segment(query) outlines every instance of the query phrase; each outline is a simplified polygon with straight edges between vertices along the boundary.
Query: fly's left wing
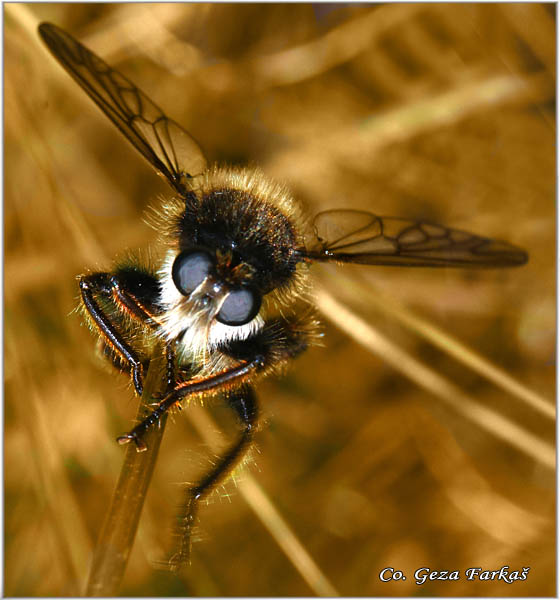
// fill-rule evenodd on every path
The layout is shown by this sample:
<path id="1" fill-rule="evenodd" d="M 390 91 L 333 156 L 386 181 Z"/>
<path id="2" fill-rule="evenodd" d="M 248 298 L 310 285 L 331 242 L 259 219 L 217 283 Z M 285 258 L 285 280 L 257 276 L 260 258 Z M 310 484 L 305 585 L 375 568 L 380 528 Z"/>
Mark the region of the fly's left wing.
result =
<path id="1" fill-rule="evenodd" d="M 108 65 L 96 55 L 60 28 L 50 23 L 42 23 L 39 27 L 39 34 L 53 55 L 72 77 L 84 90 L 133 145 L 172 186 L 181 194 L 187 190 L 187 180 L 203 172 L 206 168 L 206 160 L 198 144 L 181 126 L 165 115 L 163 111 L 126 77 Z"/>
<path id="2" fill-rule="evenodd" d="M 365 211 L 351 210 L 329 210 L 317 214 L 313 221 L 313 235 L 308 248 L 298 252 L 304 260 L 345 262 L 362 264 L 416 267 L 487 267 L 491 268 L 519 266 L 527 262 L 528 256 L 525 251 L 508 243 L 480 236 L 467 232 L 423 221 L 391 217 L 382 217 Z"/>

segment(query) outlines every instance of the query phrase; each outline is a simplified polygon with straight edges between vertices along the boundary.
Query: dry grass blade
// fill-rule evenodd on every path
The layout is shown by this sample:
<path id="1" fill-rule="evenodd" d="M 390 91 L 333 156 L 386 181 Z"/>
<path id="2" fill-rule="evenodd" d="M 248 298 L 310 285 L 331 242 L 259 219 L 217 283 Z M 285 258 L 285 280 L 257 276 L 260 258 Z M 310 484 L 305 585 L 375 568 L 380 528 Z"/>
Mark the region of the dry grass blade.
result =
<path id="1" fill-rule="evenodd" d="M 359 127 L 341 128 L 334 131 L 326 130 L 322 134 L 303 143 L 297 148 L 276 159 L 278 171 L 289 171 L 304 163 L 306 170 L 304 174 L 311 186 L 322 175 L 325 163 L 333 162 L 341 167 L 374 162 L 383 149 L 397 143 L 405 142 L 427 132 L 456 123 L 478 111 L 513 102 L 523 102 L 532 97 L 539 100 L 542 95 L 542 79 L 538 77 L 525 80 L 515 75 L 488 76 L 483 73 L 471 73 L 464 83 L 460 83 L 451 90 L 412 102 L 400 108 L 364 119 Z"/>
<path id="2" fill-rule="evenodd" d="M 105 60 L 111 62 L 130 53 L 140 52 L 144 53 L 174 74 L 183 75 L 199 67 L 202 61 L 201 52 L 193 45 L 179 39 L 172 31 L 173 25 L 180 16 L 185 20 L 189 9 L 184 6 L 179 6 L 173 3 L 164 3 L 158 4 L 144 3 L 139 5 L 132 18 L 119 18 L 118 12 L 104 22 L 99 23 L 99 27 L 90 35 L 82 40 L 85 45 L 92 48 L 99 47 L 106 48 Z M 196 7 L 192 7 L 193 16 L 196 15 Z"/>
<path id="3" fill-rule="evenodd" d="M 508 392 L 531 408 L 549 419 L 554 421 L 556 417 L 556 410 L 553 403 L 527 387 L 479 353 L 461 342 L 440 327 L 416 314 L 394 298 L 387 298 L 379 288 L 374 288 L 358 277 L 353 277 L 352 282 L 348 281 L 348 286 L 341 286 L 340 290 L 344 298 L 370 307 L 374 306 L 383 314 L 396 318 L 398 322 L 412 331 L 435 345 L 499 387 Z M 341 278 L 346 279 L 342 274 Z M 352 298 L 347 297 L 351 294 Z"/>
<path id="4" fill-rule="evenodd" d="M 6 15 L 17 22 L 19 27 L 28 34 L 30 39 L 32 39 L 39 47 L 39 40 L 34 38 L 34 33 L 39 22 L 36 16 L 26 5 L 20 3 L 16 3 L 5 6 Z"/>
<path id="5" fill-rule="evenodd" d="M 491 485 L 472 465 L 459 445 L 448 432 L 437 431 L 434 422 L 427 419 L 425 413 L 415 409 L 410 416 L 411 432 L 418 441 L 418 447 L 424 458 L 433 477 L 438 481 L 453 504 L 466 515 L 479 527 L 495 539 L 506 544 L 526 545 L 534 543 L 551 524 L 551 520 L 524 508 L 496 492 Z"/>
<path id="6" fill-rule="evenodd" d="M 163 415 L 157 427 L 152 427 L 144 436 L 143 440 L 148 448 L 143 452 L 137 452 L 135 444 L 128 444 L 121 473 L 105 521 L 94 550 L 88 582 L 85 592 L 85 596 L 114 596 L 118 594 L 136 534 L 140 517 L 157 458 L 168 415 Z M 153 356 L 146 376 L 144 391 L 138 411 L 137 420 L 142 420 L 146 415 L 146 408 L 154 395 L 164 390 L 165 359 L 161 348 Z"/>
<path id="7" fill-rule="evenodd" d="M 340 595 L 324 573 L 319 567 L 271 500 L 261 487 L 249 473 L 243 473 L 235 483 L 244 499 L 278 544 L 292 564 L 316 595 L 324 597 L 332 597 Z M 199 407 L 190 406 L 189 418 L 211 449 L 216 450 L 224 446 L 224 437 L 216 430 L 216 426 L 210 416 Z"/>
<path id="8" fill-rule="evenodd" d="M 371 299 L 382 311 L 395 317 L 405 326 L 434 344 L 498 386 L 523 402 L 536 411 L 553 421 L 556 417 L 556 410 L 553 402 L 549 401 L 527 387 L 483 356 L 453 337 L 442 329 L 415 314 L 394 300 L 382 299 L 377 295 Z"/>
<path id="9" fill-rule="evenodd" d="M 409 6 L 387 5 L 360 16 L 333 29 L 318 39 L 301 46 L 296 46 L 284 51 L 255 60 L 252 65 L 257 81 L 261 86 L 288 85 L 313 77 L 353 58 L 364 51 L 384 33 L 410 19 L 416 11 L 422 10 L 421 5 Z"/>
<path id="10" fill-rule="evenodd" d="M 316 595 L 326 597 L 334 597 L 340 595 L 324 573 L 312 558 L 309 552 L 297 537 L 268 496 L 252 477 L 248 477 L 239 482 L 242 495 L 280 546 L 286 555 Z"/>
<path id="11" fill-rule="evenodd" d="M 73 494 L 61 450 L 51 436 L 56 424 L 41 400 L 41 394 L 33 382 L 33 377 L 18 351 L 16 342 L 8 336 L 5 340 L 7 344 L 7 361 L 11 368 L 27 373 L 27 396 L 30 402 L 31 411 L 21 404 L 19 410 L 23 411 L 22 421 L 26 424 L 31 456 L 34 464 L 34 471 L 37 475 L 37 495 L 42 499 L 51 518 L 51 526 L 60 562 L 59 567 L 65 572 L 66 586 L 65 592 L 69 595 L 78 595 L 85 576 L 91 550 L 91 543 L 78 505 Z"/>
<path id="12" fill-rule="evenodd" d="M 317 294 L 317 304 L 322 313 L 349 335 L 370 351 L 378 355 L 408 378 L 429 391 L 451 406 L 466 418 L 490 433 L 517 448 L 550 469 L 554 469 L 556 464 L 555 449 L 508 419 L 481 405 L 455 385 L 396 346 L 378 332 L 370 325 L 337 301 L 322 289 Z"/>

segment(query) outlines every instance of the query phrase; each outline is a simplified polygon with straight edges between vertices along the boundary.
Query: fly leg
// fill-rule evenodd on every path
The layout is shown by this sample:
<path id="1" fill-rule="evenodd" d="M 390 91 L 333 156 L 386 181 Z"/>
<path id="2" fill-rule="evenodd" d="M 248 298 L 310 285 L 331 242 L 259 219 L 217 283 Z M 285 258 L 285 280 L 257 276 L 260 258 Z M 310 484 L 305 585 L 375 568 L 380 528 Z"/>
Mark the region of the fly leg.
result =
<path id="1" fill-rule="evenodd" d="M 208 393 L 215 393 L 221 391 L 228 391 L 232 386 L 241 384 L 248 381 L 253 374 L 264 366 L 264 358 L 259 355 L 249 361 L 217 374 L 203 379 L 179 383 L 158 405 L 152 412 L 128 433 L 117 438 L 117 442 L 122 445 L 134 441 L 139 452 L 148 449 L 142 437 L 149 428 L 157 424 L 163 415 L 172 407 L 178 405 L 183 398 L 194 395 Z"/>
<path id="2" fill-rule="evenodd" d="M 255 392 L 251 387 L 245 386 L 227 395 L 228 404 L 235 412 L 244 427 L 242 434 L 236 443 L 232 445 L 207 474 L 202 477 L 196 485 L 187 490 L 186 499 L 178 516 L 176 551 L 169 560 L 168 567 L 172 570 L 177 570 L 188 562 L 192 543 L 191 538 L 192 530 L 196 520 L 199 504 L 217 485 L 225 480 L 243 459 L 251 445 L 258 418 L 258 406 Z"/>
<path id="3" fill-rule="evenodd" d="M 110 319 L 100 307 L 95 297 L 96 294 L 112 295 L 114 287 L 111 281 L 111 275 L 107 273 L 96 273 L 81 277 L 79 283 L 83 304 L 89 315 L 98 329 L 103 339 L 108 346 L 113 349 L 122 361 L 130 366 L 133 383 L 137 394 L 142 396 L 143 384 L 143 365 L 139 357 L 133 349 L 126 341 Z"/>

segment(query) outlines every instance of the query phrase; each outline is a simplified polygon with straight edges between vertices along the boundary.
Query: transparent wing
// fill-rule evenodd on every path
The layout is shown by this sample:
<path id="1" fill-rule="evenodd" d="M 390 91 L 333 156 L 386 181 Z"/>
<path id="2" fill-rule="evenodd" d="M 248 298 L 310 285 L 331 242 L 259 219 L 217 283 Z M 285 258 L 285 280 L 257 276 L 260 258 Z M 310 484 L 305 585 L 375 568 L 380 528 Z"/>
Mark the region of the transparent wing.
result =
<path id="1" fill-rule="evenodd" d="M 187 178 L 198 175 L 206 169 L 206 160 L 196 141 L 174 121 L 167 117 L 159 107 L 153 102 L 126 77 L 111 67 L 66 32 L 50 23 L 42 23 L 39 27 L 39 34 L 53 55 L 67 71 L 138 150 L 169 182 L 179 192 L 184 192 Z"/>
<path id="2" fill-rule="evenodd" d="M 510 244 L 428 222 L 389 217 L 381 217 L 364 211 L 352 210 L 329 210 L 317 214 L 313 222 L 313 235 L 306 250 L 300 250 L 303 260 L 335 261 L 374 265 L 416 266 L 425 267 L 508 267 L 522 265 L 529 259 L 525 251 Z"/>

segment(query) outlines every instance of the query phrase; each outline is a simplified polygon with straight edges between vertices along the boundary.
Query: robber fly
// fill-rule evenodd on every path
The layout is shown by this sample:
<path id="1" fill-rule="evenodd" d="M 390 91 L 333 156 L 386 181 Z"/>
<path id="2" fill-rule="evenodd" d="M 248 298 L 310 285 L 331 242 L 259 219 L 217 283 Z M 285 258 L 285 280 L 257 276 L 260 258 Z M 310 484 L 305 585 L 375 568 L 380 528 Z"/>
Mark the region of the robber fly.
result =
<path id="1" fill-rule="evenodd" d="M 142 395 L 144 376 L 150 360 L 150 339 L 164 343 L 167 359 L 167 393 L 158 399 L 151 413 L 117 441 L 122 444 L 133 442 L 139 452 L 147 448 L 142 437 L 169 410 L 192 398 L 216 394 L 224 396 L 244 427 L 240 438 L 187 494 L 180 518 L 180 547 L 171 566 L 179 566 L 188 561 L 191 529 L 199 502 L 237 465 L 250 445 L 257 422 L 258 410 L 254 387 L 259 379 L 279 370 L 308 347 L 317 338 L 317 324 L 306 308 L 306 276 L 310 262 L 326 262 L 425 267 L 512 267 L 527 262 L 526 252 L 510 244 L 424 221 L 378 216 L 369 212 L 343 209 L 320 212 L 309 223 L 291 193 L 256 170 L 209 166 L 197 142 L 129 80 L 57 26 L 43 22 L 38 32 L 55 58 L 174 190 L 174 195 L 159 211 L 158 226 L 164 235 L 164 257 L 156 268 L 133 262 L 118 265 L 111 271 L 83 275 L 78 279 L 84 316 L 101 341 L 106 356 L 122 371 L 130 375 L 136 394 Z"/>

